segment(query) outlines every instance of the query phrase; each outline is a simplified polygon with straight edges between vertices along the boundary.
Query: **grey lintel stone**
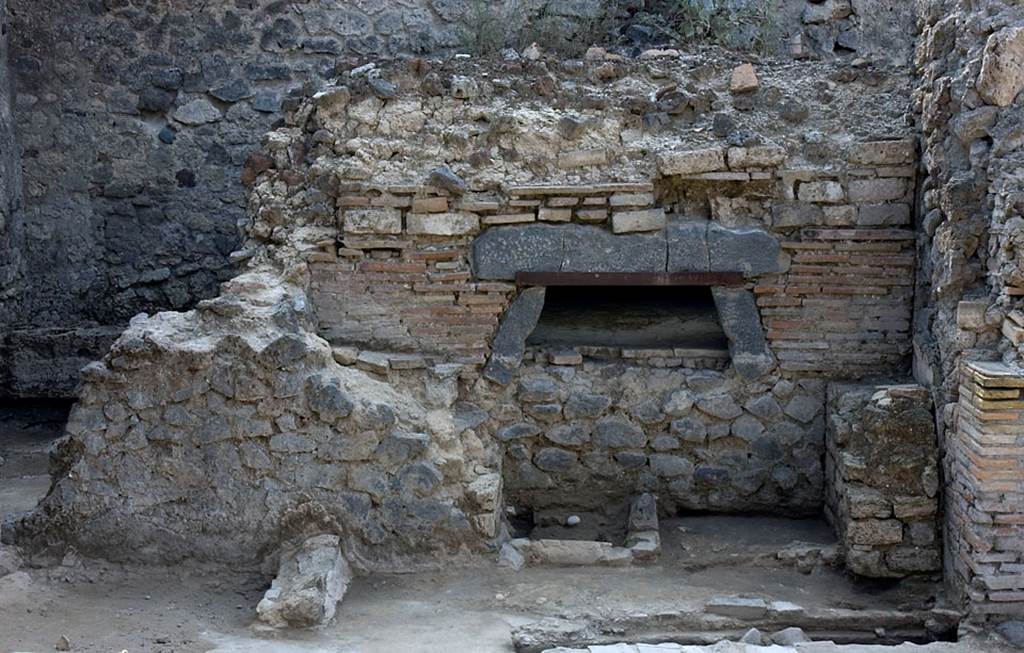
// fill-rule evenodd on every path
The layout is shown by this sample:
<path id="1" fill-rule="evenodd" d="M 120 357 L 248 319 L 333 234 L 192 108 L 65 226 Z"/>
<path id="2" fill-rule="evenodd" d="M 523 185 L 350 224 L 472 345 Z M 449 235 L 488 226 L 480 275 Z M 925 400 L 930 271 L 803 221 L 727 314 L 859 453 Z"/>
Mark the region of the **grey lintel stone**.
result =
<path id="1" fill-rule="evenodd" d="M 558 271 L 562 263 L 564 230 L 561 226 L 533 224 L 520 226 L 490 228 L 474 240 L 472 247 L 472 261 L 476 278 L 484 280 L 514 280 L 517 271 L 545 272 Z"/>
<path id="2" fill-rule="evenodd" d="M 751 380 L 757 378 L 771 370 L 775 364 L 774 358 L 768 348 L 753 294 L 750 290 L 719 287 L 713 287 L 712 292 L 722 328 L 729 341 L 730 354 L 737 373 L 745 379 Z"/>
<path id="3" fill-rule="evenodd" d="M 704 220 L 692 221 L 672 222 L 667 227 L 668 253 L 667 272 L 706 272 L 710 270 L 710 261 L 708 245 L 708 229 L 711 222 Z"/>
<path id="4" fill-rule="evenodd" d="M 750 276 L 784 271 L 780 244 L 776 238 L 762 229 L 728 229 L 712 222 L 708 228 L 708 246 L 711 272 L 740 271 Z"/>
<path id="5" fill-rule="evenodd" d="M 664 272 L 666 268 L 666 240 L 662 233 L 650 234 L 615 235 L 600 227 L 584 225 L 566 225 L 560 228 L 564 230 L 562 261 L 559 270 L 566 272 Z"/>
<path id="6" fill-rule="evenodd" d="M 502 385 L 508 384 L 512 379 L 514 372 L 519 366 L 525 351 L 526 340 L 535 328 L 543 307 L 546 289 L 542 287 L 525 289 L 512 303 L 506 313 L 493 343 L 492 355 L 484 371 L 484 377 Z"/>

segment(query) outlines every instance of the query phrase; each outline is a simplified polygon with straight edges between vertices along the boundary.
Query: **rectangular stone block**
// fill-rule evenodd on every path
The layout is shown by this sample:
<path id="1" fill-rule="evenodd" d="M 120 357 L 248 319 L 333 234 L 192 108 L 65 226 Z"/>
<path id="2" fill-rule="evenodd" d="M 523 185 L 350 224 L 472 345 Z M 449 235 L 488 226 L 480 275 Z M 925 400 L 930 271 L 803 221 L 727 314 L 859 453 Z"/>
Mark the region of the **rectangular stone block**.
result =
<path id="1" fill-rule="evenodd" d="M 785 162 L 787 154 L 785 148 L 771 145 L 764 146 L 740 147 L 731 147 L 728 151 L 728 164 L 731 169 L 742 169 L 751 167 L 764 168 L 778 166 Z"/>
<path id="2" fill-rule="evenodd" d="M 686 175 L 721 170 L 725 168 L 725 150 L 721 148 L 710 148 L 698 150 L 679 152 L 664 152 L 658 155 L 658 164 L 660 172 L 664 175 Z"/>
<path id="3" fill-rule="evenodd" d="M 841 185 L 838 181 L 825 180 L 823 181 L 813 181 L 800 183 L 798 187 L 798 199 L 803 202 L 809 202 L 835 204 L 841 203 L 846 199 Z"/>
<path id="4" fill-rule="evenodd" d="M 865 545 L 875 545 L 898 544 L 903 540 L 903 526 L 901 522 L 893 519 L 884 520 L 872 519 L 864 520 L 856 520 L 850 523 L 846 534 L 851 543 Z"/>
<path id="5" fill-rule="evenodd" d="M 611 195 L 610 202 L 611 206 L 616 207 L 644 207 L 649 206 L 654 203 L 654 198 L 653 193 L 624 193 Z"/>
<path id="6" fill-rule="evenodd" d="M 862 203 L 878 203 L 903 199 L 907 189 L 906 180 L 899 178 L 880 178 L 878 179 L 855 180 L 849 182 L 849 194 L 851 202 Z"/>
<path id="7" fill-rule="evenodd" d="M 855 144 L 851 149 L 849 157 L 850 162 L 857 165 L 875 166 L 896 165 L 913 162 L 914 158 L 915 148 L 912 140 L 893 140 L 891 141 L 874 141 Z"/>
<path id="8" fill-rule="evenodd" d="M 536 213 L 529 213 L 504 214 L 496 215 L 490 215 L 482 218 L 482 224 L 487 225 L 516 224 L 534 222 L 537 218 Z"/>
<path id="9" fill-rule="evenodd" d="M 400 210 L 392 208 L 368 208 L 366 209 L 348 209 L 343 212 L 343 229 L 345 233 L 354 234 L 400 234 L 402 229 L 402 215 Z"/>
<path id="10" fill-rule="evenodd" d="M 468 213 L 448 213 L 420 214 L 410 213 L 407 217 L 407 233 L 415 235 L 427 235 L 452 236 L 467 235 L 475 233 L 480 230 L 480 218 L 474 214 Z"/>
<path id="11" fill-rule="evenodd" d="M 664 209 L 658 208 L 640 211 L 622 211 L 614 213 L 612 219 L 612 229 L 615 234 L 654 231 L 663 229 L 666 224 L 666 217 Z"/>
<path id="12" fill-rule="evenodd" d="M 910 208 L 908 204 L 899 203 L 895 204 L 875 204 L 863 205 L 858 208 L 857 225 L 862 226 L 905 226 L 910 224 Z"/>
<path id="13" fill-rule="evenodd" d="M 608 152 L 602 148 L 590 149 L 563 152 L 558 155 L 558 167 L 562 169 L 568 169 L 606 164 L 608 160 Z"/>
<path id="14" fill-rule="evenodd" d="M 572 220 L 573 212 L 572 208 L 556 208 L 540 207 L 538 214 L 538 220 L 545 222 L 569 222 Z"/>

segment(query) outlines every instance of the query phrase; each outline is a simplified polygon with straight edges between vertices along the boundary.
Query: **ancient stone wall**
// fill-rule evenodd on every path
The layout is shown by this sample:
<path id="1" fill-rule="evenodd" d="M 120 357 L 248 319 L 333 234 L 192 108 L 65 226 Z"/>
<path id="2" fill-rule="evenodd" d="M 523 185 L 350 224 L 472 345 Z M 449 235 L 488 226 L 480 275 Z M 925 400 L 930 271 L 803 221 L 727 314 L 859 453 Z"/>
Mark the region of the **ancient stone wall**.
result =
<path id="1" fill-rule="evenodd" d="M 11 83 L 8 51 L 9 27 L 6 11 L 6 2 L 0 2 L 0 254 L 0 305 L 8 298 L 14 279 L 20 265 L 20 249 L 17 245 L 13 217 L 20 203 L 21 186 L 20 177 L 20 166 L 14 128 L 13 107 L 13 91 Z M 0 388 L 4 387 L 10 368 L 0 346 Z"/>
<path id="2" fill-rule="evenodd" d="M 922 181 L 920 261 L 915 336 L 915 371 L 919 380 L 933 386 L 942 442 L 946 451 L 944 467 L 950 520 L 947 531 L 947 577 L 960 587 L 967 606 L 977 618 L 1004 618 L 1008 614 L 1021 614 L 1020 583 L 1003 579 L 999 590 L 1013 590 L 992 599 L 981 577 L 999 573 L 998 562 L 1004 557 L 1012 569 L 1014 554 L 1002 549 L 1002 537 L 1013 531 L 1019 540 L 1019 526 L 985 527 L 1020 511 L 1020 484 L 1002 480 L 1000 500 L 989 501 L 994 466 L 1018 476 L 1023 455 L 1010 445 L 997 453 L 999 435 L 988 436 L 988 427 L 976 423 L 976 401 L 987 401 L 984 382 L 978 390 L 969 385 L 966 397 L 961 380 L 976 361 L 1004 360 L 1012 377 L 1021 360 L 1020 297 L 1024 295 L 1017 244 L 1024 224 L 1020 172 L 1024 167 L 1021 131 L 1022 107 L 1020 93 L 1024 88 L 1024 9 L 1018 3 L 998 1 L 972 2 L 949 0 L 922 4 L 916 62 L 922 80 L 915 98 L 923 137 L 922 161 L 926 176 Z M 991 417 L 999 426 L 1006 413 Z M 997 395 L 1003 386 L 991 385 Z"/>
<path id="3" fill-rule="evenodd" d="M 480 549 L 502 535 L 501 511 L 509 500 L 538 509 L 620 498 L 649 489 L 664 495 L 663 509 L 766 510 L 800 514 L 819 509 L 823 498 L 823 381 L 813 376 L 863 375 L 866 362 L 830 356 L 801 337 L 773 337 L 784 316 L 817 320 L 845 308 L 859 318 L 835 323 L 835 331 L 881 346 L 867 351 L 873 374 L 900 369 L 907 344 L 908 200 L 913 191 L 912 152 L 897 120 L 907 84 L 832 64 L 760 70 L 760 81 L 736 89 L 735 59 L 698 58 L 706 67 L 696 72 L 685 56 L 671 53 L 633 64 L 604 55 L 552 72 L 548 62 L 452 62 L 436 68 L 367 68 L 299 103 L 244 166 L 250 189 L 246 240 L 236 256 L 249 270 L 193 311 L 137 318 L 102 362 L 90 367 L 67 437 L 58 448 L 56 481 L 41 507 L 12 530 L 16 540 L 38 550 L 64 541 L 92 554 L 155 560 L 189 557 L 252 565 L 297 534 L 326 531 L 340 536 L 347 556 L 366 569 L 404 568 Z M 525 343 L 544 301 L 544 287 L 520 288 L 513 282 L 519 270 L 644 271 L 669 275 L 732 272 L 710 290 L 730 348 L 713 356 L 654 350 L 552 352 Z M 834 101 L 816 110 L 830 134 L 807 135 L 800 116 L 778 119 L 828 88 Z M 871 266 L 872 286 L 855 286 L 825 263 Z M 854 96 L 875 98 L 863 120 L 848 120 Z M 132 532 L 132 545 L 109 551 L 114 533 Z M 785 368 L 794 350 L 815 367 Z"/>
<path id="4" fill-rule="evenodd" d="M 841 383 L 830 385 L 828 391 L 825 479 L 826 487 L 826 514 L 837 531 L 847 568 L 858 575 L 873 577 L 897 577 L 942 570 L 942 556 L 939 517 L 939 460 L 933 415 L 928 389 L 915 385 L 858 385 Z"/>
<path id="5" fill-rule="evenodd" d="M 243 160 L 277 119 L 293 90 L 313 87 L 368 59 L 405 54 L 447 54 L 455 50 L 484 23 L 470 20 L 478 9 L 522 17 L 541 3 L 566 35 L 614 9 L 626 54 L 638 54 L 660 30 L 634 28 L 644 3 L 485 1 L 471 0 L 320 0 L 303 4 L 263 0 L 170 3 L 162 0 L 131 0 L 49 3 L 38 0 L 10 0 L 8 7 L 13 71 L 17 89 L 15 112 L 24 177 L 25 209 L 6 219 L 17 242 L 0 243 L 3 295 L 0 299 L 0 394 L 20 396 L 70 396 L 81 366 L 102 354 L 131 317 L 141 311 L 183 309 L 217 293 L 217 284 L 235 273 L 230 254 L 241 240 L 235 225 L 245 218 L 243 191 L 237 182 Z M 783 48 L 793 34 L 807 32 L 798 56 L 862 56 L 900 60 L 910 41 L 893 38 L 910 16 L 909 3 L 893 3 L 883 12 L 873 0 L 785 1 L 779 12 L 778 38 Z M 492 41 L 524 20 L 501 20 Z M 798 116 L 806 107 L 790 106 L 789 115 Z"/>

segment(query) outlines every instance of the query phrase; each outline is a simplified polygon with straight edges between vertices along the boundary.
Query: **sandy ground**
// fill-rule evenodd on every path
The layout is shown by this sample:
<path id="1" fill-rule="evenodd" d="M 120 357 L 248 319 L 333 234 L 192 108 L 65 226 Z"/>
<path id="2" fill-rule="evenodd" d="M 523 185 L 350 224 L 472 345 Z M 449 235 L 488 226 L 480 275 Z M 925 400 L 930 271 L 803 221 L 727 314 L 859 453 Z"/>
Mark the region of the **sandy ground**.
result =
<path id="1" fill-rule="evenodd" d="M 820 567 L 808 575 L 793 566 L 764 563 L 795 541 L 826 547 L 833 541 L 828 528 L 818 521 L 735 517 L 686 517 L 663 523 L 664 553 L 658 565 L 638 568 L 529 568 L 515 572 L 485 560 L 478 568 L 356 578 L 332 625 L 314 631 L 278 633 L 254 624 L 254 609 L 267 584 L 267 579 L 196 568 L 129 568 L 68 556 L 62 566 L 46 569 L 23 569 L 0 576 L 0 651 L 53 651 L 62 635 L 71 642 L 71 650 L 84 652 L 221 653 L 511 653 L 511 629 L 544 618 L 605 621 L 662 613 L 700 614 L 710 598 L 740 595 L 790 601 L 807 607 L 859 609 L 919 609 L 942 603 L 940 588 L 932 583 L 895 586 L 853 582 L 838 571 Z M 60 413 L 32 413 L 0 421 L 0 516 L 32 507 L 47 489 L 46 450 L 61 426 Z M 955 644 L 889 647 L 825 647 L 813 653 L 860 652 L 980 653 L 1004 651 L 992 637 Z M 12 551 L 0 549 L 0 575 L 11 565 Z"/>

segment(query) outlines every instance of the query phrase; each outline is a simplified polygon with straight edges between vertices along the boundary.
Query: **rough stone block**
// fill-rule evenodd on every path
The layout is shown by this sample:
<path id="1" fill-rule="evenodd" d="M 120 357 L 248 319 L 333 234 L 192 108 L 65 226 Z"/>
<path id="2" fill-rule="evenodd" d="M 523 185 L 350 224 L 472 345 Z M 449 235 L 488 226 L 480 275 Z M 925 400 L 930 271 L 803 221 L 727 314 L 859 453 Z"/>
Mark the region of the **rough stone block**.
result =
<path id="1" fill-rule="evenodd" d="M 733 170 L 749 168 L 769 168 L 779 166 L 785 162 L 787 155 L 785 148 L 773 145 L 765 145 L 763 146 L 737 147 L 730 147 L 727 152 L 728 166 Z"/>
<path id="2" fill-rule="evenodd" d="M 422 214 L 409 213 L 406 217 L 407 223 L 406 227 L 409 234 L 420 235 L 455 236 L 468 235 L 478 232 L 480 228 L 480 220 L 477 215 L 469 213 L 444 213 Z"/>
<path id="3" fill-rule="evenodd" d="M 308 539 L 294 549 L 285 551 L 282 555 L 278 574 L 255 610 L 260 620 L 275 628 L 292 627 L 303 628 L 327 624 L 333 619 L 338 603 L 343 597 L 352 578 L 352 573 L 347 562 L 341 554 L 338 535 L 320 535 Z"/>
<path id="4" fill-rule="evenodd" d="M 905 226 L 910 224 L 910 205 L 899 203 L 895 204 L 875 204 L 863 205 L 858 208 L 857 225 L 862 226 Z"/>
<path id="5" fill-rule="evenodd" d="M 849 196 L 851 202 L 862 203 L 878 203 L 902 199 L 906 193 L 906 180 L 899 178 L 876 178 L 878 179 L 854 180 L 849 182 Z"/>
<path id="6" fill-rule="evenodd" d="M 977 91 L 987 103 L 1001 107 L 1010 106 L 1024 87 L 1024 26 L 1010 25 L 990 35 L 985 46 L 980 74 L 976 83 Z"/>
<path id="7" fill-rule="evenodd" d="M 722 328 L 729 340 L 730 355 L 736 371 L 745 379 L 756 379 L 775 367 L 775 360 L 768 347 L 753 293 L 749 290 L 715 287 L 712 292 Z"/>
<path id="8" fill-rule="evenodd" d="M 544 304 L 545 288 L 527 288 L 514 300 L 507 310 L 492 344 L 492 356 L 484 370 L 484 377 L 503 385 L 511 381 L 515 370 L 519 367 L 525 352 L 526 340 L 535 328 Z"/>
<path id="9" fill-rule="evenodd" d="M 840 183 L 835 181 L 826 180 L 822 181 L 803 182 L 799 184 L 797 194 L 798 199 L 803 202 L 810 202 L 828 204 L 835 204 L 842 203 L 845 199 L 845 194 Z"/>
<path id="10" fill-rule="evenodd" d="M 778 240 L 771 234 L 761 229 L 728 229 L 712 222 L 708 228 L 707 236 L 710 271 L 738 271 L 750 276 L 780 272 L 786 268 L 786 258 L 782 253 Z"/>
<path id="11" fill-rule="evenodd" d="M 850 162 L 856 165 L 871 166 L 883 166 L 898 165 L 913 162 L 915 150 L 914 143 L 911 139 L 901 140 L 873 141 L 854 144 L 851 149 L 849 157 Z"/>
<path id="12" fill-rule="evenodd" d="M 806 202 L 777 202 L 772 205 L 772 226 L 779 228 L 785 228 L 809 226 L 819 226 L 825 224 L 824 214 L 822 206 Z"/>
<path id="13" fill-rule="evenodd" d="M 402 215 L 400 210 L 391 208 L 370 208 L 366 209 L 351 209 L 344 211 L 343 222 L 344 233 L 359 234 L 400 234 L 402 230 Z"/>
<path id="14" fill-rule="evenodd" d="M 562 259 L 559 269 L 564 272 L 663 272 L 666 267 L 666 240 L 662 234 L 631 234 L 615 235 L 602 228 L 586 225 L 567 225 L 562 228 L 564 232 Z"/>
<path id="15" fill-rule="evenodd" d="M 666 226 L 666 218 L 664 209 L 658 208 L 639 211 L 619 211 L 612 214 L 612 231 L 617 234 L 638 232 L 659 231 Z"/>
<path id="16" fill-rule="evenodd" d="M 667 230 L 668 251 L 667 272 L 705 272 L 710 270 L 710 256 L 708 246 L 708 229 L 711 223 L 707 221 L 685 221 L 669 223 Z"/>
<path id="17" fill-rule="evenodd" d="M 472 245 L 472 261 L 475 274 L 479 279 L 494 280 L 514 280 L 517 271 L 557 271 L 561 268 L 563 253 L 563 229 L 557 225 L 539 225 L 500 227 L 489 229 L 475 239 Z"/>
<path id="18" fill-rule="evenodd" d="M 725 150 L 721 148 L 710 148 L 706 149 L 681 152 L 664 152 L 658 155 L 658 167 L 662 175 L 688 175 L 725 169 Z"/>

